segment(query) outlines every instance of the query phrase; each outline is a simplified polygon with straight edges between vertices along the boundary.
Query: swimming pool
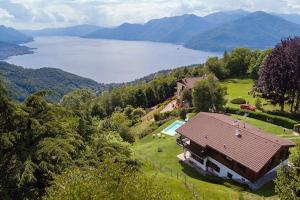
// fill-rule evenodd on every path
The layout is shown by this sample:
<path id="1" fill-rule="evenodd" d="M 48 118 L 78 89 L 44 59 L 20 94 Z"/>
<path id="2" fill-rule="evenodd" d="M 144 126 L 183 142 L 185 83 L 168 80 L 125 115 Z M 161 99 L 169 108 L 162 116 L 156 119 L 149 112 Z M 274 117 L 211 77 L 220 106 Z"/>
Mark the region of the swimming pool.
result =
<path id="1" fill-rule="evenodd" d="M 173 136 L 177 133 L 176 132 L 175 130 L 182 126 L 185 122 L 183 121 L 177 120 L 174 122 L 162 131 L 162 133 L 172 136 Z"/>

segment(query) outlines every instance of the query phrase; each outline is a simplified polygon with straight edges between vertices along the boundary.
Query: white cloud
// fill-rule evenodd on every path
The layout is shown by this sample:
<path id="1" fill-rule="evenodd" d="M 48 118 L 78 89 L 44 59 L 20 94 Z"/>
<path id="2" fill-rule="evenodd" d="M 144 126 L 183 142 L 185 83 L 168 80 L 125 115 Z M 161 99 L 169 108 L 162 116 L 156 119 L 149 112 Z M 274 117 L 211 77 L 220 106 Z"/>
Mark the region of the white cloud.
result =
<path id="1" fill-rule="evenodd" d="M 7 10 L 0 8 L 0 20 L 8 21 L 14 18 L 15 17 L 11 15 Z"/>
<path id="2" fill-rule="evenodd" d="M 15 26 L 22 28 L 27 28 L 31 27 L 35 28 L 64 26 L 74 24 L 88 23 L 106 26 L 111 26 L 118 25 L 124 22 L 138 23 L 142 23 L 154 18 L 192 13 L 199 15 L 205 15 L 217 11 L 239 9 L 244 9 L 252 11 L 261 10 L 270 12 L 293 13 L 300 13 L 300 0 L 212 0 L 0 0 L 0 19 L 5 17 L 7 25 Z"/>

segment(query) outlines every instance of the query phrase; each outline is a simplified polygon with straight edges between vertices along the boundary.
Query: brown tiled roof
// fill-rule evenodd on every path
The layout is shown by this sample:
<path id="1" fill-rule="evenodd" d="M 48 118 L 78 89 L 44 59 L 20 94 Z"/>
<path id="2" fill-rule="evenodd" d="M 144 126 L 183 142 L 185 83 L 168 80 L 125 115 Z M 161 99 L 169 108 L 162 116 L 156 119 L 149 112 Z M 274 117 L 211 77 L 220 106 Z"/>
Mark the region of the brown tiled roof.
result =
<path id="1" fill-rule="evenodd" d="M 195 83 L 204 78 L 208 76 L 206 75 L 204 75 L 200 77 L 191 77 L 182 79 L 177 82 L 179 82 L 185 85 L 187 85 L 185 86 L 189 89 L 192 89 L 194 87 Z M 214 78 L 215 80 L 219 80 L 215 77 Z"/>
<path id="2" fill-rule="evenodd" d="M 238 162 L 247 167 L 255 172 L 259 172 L 264 166 L 282 146 L 293 146 L 292 142 L 288 140 L 266 133 L 257 128 L 243 122 L 235 123 L 235 119 L 222 114 L 210 113 L 201 112 L 191 119 L 177 130 L 176 132 L 190 139 L 203 147 L 209 147 L 214 149 Z M 236 131 L 239 130 L 241 137 L 236 137 Z"/>

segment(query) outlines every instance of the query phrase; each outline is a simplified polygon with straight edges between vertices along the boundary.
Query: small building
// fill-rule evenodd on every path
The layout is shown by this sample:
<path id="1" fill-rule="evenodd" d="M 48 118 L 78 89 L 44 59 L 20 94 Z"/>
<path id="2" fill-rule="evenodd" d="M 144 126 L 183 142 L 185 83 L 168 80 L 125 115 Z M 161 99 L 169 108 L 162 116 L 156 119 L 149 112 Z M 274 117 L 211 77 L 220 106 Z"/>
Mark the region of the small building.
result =
<path id="1" fill-rule="evenodd" d="M 177 101 L 176 103 L 178 107 L 185 108 L 190 107 L 192 102 L 184 101 L 183 96 L 183 94 L 185 90 L 189 90 L 191 92 L 197 82 L 202 79 L 206 77 L 208 75 L 203 75 L 205 76 L 197 77 L 191 77 L 182 79 L 178 81 L 177 80 L 176 91 L 176 97 Z M 215 76 L 215 80 L 219 80 L 216 78 Z"/>
<path id="2" fill-rule="evenodd" d="M 192 165 L 201 172 L 208 173 L 224 178 L 234 180 L 241 183 L 246 184 L 252 189 L 257 189 L 267 182 L 276 177 L 276 169 L 282 165 L 287 164 L 287 160 L 289 155 L 289 148 L 295 145 L 291 141 L 266 133 L 255 127 L 222 114 L 201 112 L 175 131 L 180 135 L 177 139 L 177 144 L 183 147 L 183 153 L 177 157 Z"/>

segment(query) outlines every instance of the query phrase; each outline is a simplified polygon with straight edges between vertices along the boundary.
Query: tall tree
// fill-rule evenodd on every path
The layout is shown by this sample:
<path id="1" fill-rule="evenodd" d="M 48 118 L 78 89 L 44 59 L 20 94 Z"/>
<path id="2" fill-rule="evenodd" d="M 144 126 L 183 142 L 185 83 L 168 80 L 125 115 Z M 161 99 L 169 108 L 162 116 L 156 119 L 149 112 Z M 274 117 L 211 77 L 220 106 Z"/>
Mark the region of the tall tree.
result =
<path id="1" fill-rule="evenodd" d="M 210 75 L 206 78 L 201 80 L 195 84 L 192 95 L 193 100 L 193 104 L 197 112 L 198 111 L 208 111 L 211 109 L 215 110 L 220 109 L 226 104 L 225 96 L 227 92 L 226 88 L 220 85 L 220 83 L 215 80 L 213 75 Z"/>
<path id="2" fill-rule="evenodd" d="M 279 104 L 281 108 L 281 111 L 284 111 L 284 106 L 287 100 L 291 100 L 291 108 L 293 108 L 295 98 L 297 93 L 299 94 L 299 77 L 297 77 L 297 73 L 299 73 L 299 53 L 300 47 L 299 42 L 299 38 L 293 38 L 295 39 L 288 38 L 280 43 L 273 49 L 271 53 L 266 59 L 263 66 L 260 71 L 260 76 L 258 82 L 258 87 L 264 97 L 271 100 L 275 104 Z M 290 110 L 293 111 L 293 109 Z"/>
<path id="3" fill-rule="evenodd" d="M 228 57 L 226 59 L 224 58 L 226 65 L 227 70 L 228 68 L 229 74 L 230 76 L 237 77 L 245 76 L 247 72 L 252 54 L 251 50 L 247 48 L 235 48 L 229 55 L 225 55 Z"/>

